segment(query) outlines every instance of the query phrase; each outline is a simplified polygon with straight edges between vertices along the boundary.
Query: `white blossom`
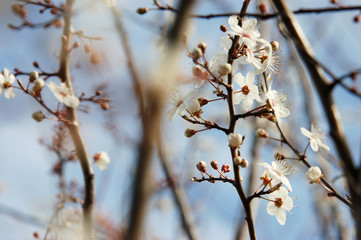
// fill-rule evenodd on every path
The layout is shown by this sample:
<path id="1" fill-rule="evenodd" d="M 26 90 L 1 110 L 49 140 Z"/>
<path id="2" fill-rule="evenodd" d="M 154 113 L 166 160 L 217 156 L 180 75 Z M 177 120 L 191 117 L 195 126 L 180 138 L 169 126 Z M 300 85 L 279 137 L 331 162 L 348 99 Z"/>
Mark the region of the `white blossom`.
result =
<path id="1" fill-rule="evenodd" d="M 182 96 L 178 87 L 171 92 L 171 95 L 169 99 L 169 102 L 171 106 L 171 109 L 167 112 L 169 121 L 172 121 L 175 114 L 182 116 L 184 115 L 186 108 L 186 101 L 190 100 L 193 96 L 195 93 L 195 91 L 191 91 L 186 94 L 183 96 Z"/>
<path id="2" fill-rule="evenodd" d="M 237 16 L 230 16 L 228 20 L 228 23 L 234 32 L 236 34 L 246 38 L 251 38 L 251 39 L 260 37 L 260 34 L 258 30 L 259 28 L 259 24 L 257 23 L 257 19 L 253 18 L 248 18 L 243 20 L 242 25 L 242 27 L 239 26 L 238 23 L 239 22 Z"/>
<path id="3" fill-rule="evenodd" d="M 292 192 L 292 187 L 289 181 L 286 176 L 290 174 L 291 174 L 290 166 L 289 166 L 284 162 L 276 161 L 272 161 L 271 165 L 265 162 L 258 164 L 266 168 L 264 172 L 263 171 L 263 176 L 267 175 L 269 179 L 272 179 L 271 183 L 273 187 L 274 186 L 281 182 L 282 182 L 283 185 L 287 187 L 290 192 Z"/>
<path id="4" fill-rule="evenodd" d="M 321 148 L 323 148 L 327 150 L 330 150 L 330 148 L 321 141 L 325 139 L 325 137 L 321 130 L 313 123 L 311 125 L 311 132 L 305 129 L 306 128 L 301 128 L 301 130 L 302 134 L 308 138 L 309 138 L 311 149 L 316 152 Z"/>
<path id="5" fill-rule="evenodd" d="M 280 189 L 269 194 L 268 193 L 268 198 L 273 201 L 269 202 L 267 206 L 267 211 L 269 215 L 276 216 L 277 221 L 280 225 L 284 225 L 286 221 L 286 211 L 290 211 L 293 207 L 293 202 L 292 198 L 288 196 L 288 192 L 286 188 L 282 187 L 280 187 Z"/>
<path id="6" fill-rule="evenodd" d="M 65 83 L 60 83 L 59 87 L 56 83 L 52 82 L 50 82 L 47 84 L 49 88 L 53 93 L 54 95 L 58 100 L 58 101 L 63 103 L 67 106 L 71 108 L 77 108 L 80 102 L 78 98 L 72 94 L 70 90 Z"/>
<path id="7" fill-rule="evenodd" d="M 246 111 L 250 109 L 252 105 L 254 100 L 255 100 L 259 101 L 259 95 L 258 86 L 254 85 L 255 75 L 251 71 L 247 73 L 246 77 L 244 77 L 241 73 L 237 73 L 234 77 L 235 82 L 241 87 L 241 88 L 235 91 L 234 98 L 234 103 L 239 105 L 242 101 L 242 108 L 245 112 Z"/>
<path id="8" fill-rule="evenodd" d="M 270 83 L 268 90 L 265 94 L 265 98 L 268 104 L 274 111 L 275 116 L 279 119 L 279 118 L 283 118 L 288 116 L 289 114 L 290 116 L 290 112 L 288 108 L 287 96 L 285 94 L 279 93 L 275 90 L 273 90 L 271 89 L 271 85 Z"/>
<path id="9" fill-rule="evenodd" d="M 201 111 L 201 107 L 199 102 L 198 99 L 194 99 L 187 105 L 187 109 L 190 113 L 195 114 L 200 112 Z"/>
<path id="10" fill-rule="evenodd" d="M 15 75 L 10 73 L 10 71 L 6 68 L 4 68 L 2 73 L 0 75 L 0 95 L 3 91 L 3 90 L 5 91 L 4 96 L 9 99 L 16 97 L 13 89 L 11 86 L 15 79 Z"/>
<path id="11" fill-rule="evenodd" d="M 321 177 L 323 176 L 321 171 L 319 167 L 310 167 L 306 173 L 305 175 L 308 180 L 309 180 L 311 184 L 314 183 L 318 183 Z"/>
<path id="12" fill-rule="evenodd" d="M 243 138 L 240 134 L 230 133 L 228 136 L 229 146 L 232 147 L 239 147 L 243 142 Z"/>
<path id="13" fill-rule="evenodd" d="M 97 165 L 100 170 L 104 170 L 106 169 L 108 164 L 110 163 L 110 159 L 107 153 L 103 151 L 102 151 L 98 153 L 93 156 L 94 161 L 96 165 Z"/>

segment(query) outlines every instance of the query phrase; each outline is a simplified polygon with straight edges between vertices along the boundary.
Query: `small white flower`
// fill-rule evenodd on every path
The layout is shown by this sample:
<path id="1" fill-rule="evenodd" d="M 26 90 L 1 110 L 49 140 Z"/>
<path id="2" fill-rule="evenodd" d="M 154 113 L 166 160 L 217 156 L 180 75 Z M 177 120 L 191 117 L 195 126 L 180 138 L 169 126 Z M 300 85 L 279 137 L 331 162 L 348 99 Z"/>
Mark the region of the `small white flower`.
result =
<path id="1" fill-rule="evenodd" d="M 79 103 L 80 102 L 78 98 L 71 93 L 70 90 L 65 83 L 60 83 L 59 87 L 56 83 L 52 82 L 50 82 L 47 84 L 49 88 L 53 93 L 54 95 L 58 100 L 58 101 L 63 103 L 67 106 L 71 108 L 75 108 L 78 107 Z"/>
<path id="2" fill-rule="evenodd" d="M 223 52 L 219 52 L 213 57 L 211 59 L 209 63 L 209 68 L 213 75 L 217 77 L 219 76 L 221 77 L 218 79 L 223 82 L 227 82 L 227 75 L 220 76 L 220 75 L 219 70 L 219 66 L 222 64 L 227 64 L 228 58 L 228 53 Z M 238 70 L 234 68 L 234 66 L 233 65 L 233 71 L 234 71 Z"/>
<path id="3" fill-rule="evenodd" d="M 281 94 L 276 91 L 271 89 L 271 85 L 270 83 L 268 91 L 265 93 L 265 97 L 268 104 L 274 111 L 275 116 L 278 118 L 282 118 L 286 117 L 290 115 L 290 112 L 288 108 L 286 107 L 288 106 L 287 97 L 285 94 Z"/>
<path id="4" fill-rule="evenodd" d="M 281 182 L 282 182 L 283 185 L 287 187 L 290 192 L 292 192 L 292 188 L 290 183 L 286 176 L 287 175 L 291 174 L 290 166 L 283 162 L 277 161 L 272 161 L 272 166 L 265 162 L 258 164 L 266 168 L 263 174 L 264 177 L 267 173 L 267 175 L 271 180 L 272 178 L 271 184 L 274 186 Z"/>
<path id="5" fill-rule="evenodd" d="M 6 68 L 4 68 L 2 73 L 0 75 L 0 95 L 4 89 L 5 91 L 5 93 L 4 94 L 6 98 L 10 99 L 16 96 L 15 95 L 15 94 L 12 87 L 11 86 L 15 79 L 15 75 L 10 73 L 10 71 Z"/>
<path id="6" fill-rule="evenodd" d="M 318 183 L 320 179 L 323 175 L 319 167 L 310 167 L 306 173 L 305 175 L 308 180 L 309 180 L 311 184 L 314 183 Z"/>
<path id="7" fill-rule="evenodd" d="M 228 136 L 229 146 L 232 147 L 236 148 L 240 146 L 243 142 L 243 138 L 240 134 L 230 133 Z"/>
<path id="8" fill-rule="evenodd" d="M 169 121 L 172 121 L 174 116 L 176 113 L 181 116 L 185 115 L 186 105 L 186 101 L 190 100 L 193 96 L 195 93 L 195 91 L 192 91 L 188 93 L 184 96 L 182 96 L 178 88 L 172 91 L 169 100 L 170 106 L 171 104 L 171 109 L 168 111 Z"/>
<path id="9" fill-rule="evenodd" d="M 234 104 L 239 104 L 242 100 L 242 108 L 245 112 L 246 111 L 250 109 L 252 105 L 254 100 L 260 101 L 259 100 L 259 93 L 257 85 L 253 85 L 255 78 L 255 76 L 252 71 L 248 72 L 245 78 L 241 73 L 237 73 L 234 77 L 235 82 L 242 88 L 238 90 L 237 90 L 235 94 L 234 95 Z"/>
<path id="10" fill-rule="evenodd" d="M 277 221 L 280 225 L 284 225 L 286 221 L 286 210 L 289 211 L 293 208 L 293 202 L 292 198 L 288 196 L 288 192 L 286 188 L 282 187 L 280 187 L 280 189 L 269 194 L 268 193 L 268 198 L 273 201 L 269 202 L 267 206 L 267 211 L 269 215 L 276 216 Z"/>
<path id="11" fill-rule="evenodd" d="M 301 130 L 302 134 L 308 138 L 309 138 L 311 149 L 316 152 L 320 149 L 318 148 L 323 148 L 327 150 L 330 150 L 330 148 L 321 141 L 324 139 L 325 139 L 325 137 L 320 129 L 313 123 L 311 125 L 311 132 L 305 129 L 306 128 L 301 128 Z"/>
<path id="12" fill-rule="evenodd" d="M 258 30 L 259 28 L 259 24 L 257 23 L 257 19 L 253 18 L 248 18 L 243 20 L 241 28 L 238 24 L 238 20 L 237 16 L 230 16 L 228 20 L 228 23 L 232 29 L 235 33 L 236 34 L 246 38 L 259 38 L 260 36 L 260 34 Z"/>
<path id="13" fill-rule="evenodd" d="M 110 163 L 110 159 L 107 153 L 103 151 L 102 151 L 98 153 L 93 156 L 94 161 L 96 165 L 97 165 L 100 170 L 104 170 L 106 169 L 108 164 Z"/>

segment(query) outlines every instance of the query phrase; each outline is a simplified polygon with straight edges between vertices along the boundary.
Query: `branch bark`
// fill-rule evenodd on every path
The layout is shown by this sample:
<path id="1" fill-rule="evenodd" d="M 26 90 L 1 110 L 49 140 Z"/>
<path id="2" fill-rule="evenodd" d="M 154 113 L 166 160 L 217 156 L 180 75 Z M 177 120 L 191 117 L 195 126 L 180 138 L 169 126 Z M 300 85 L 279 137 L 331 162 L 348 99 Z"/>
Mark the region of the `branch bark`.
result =
<path id="1" fill-rule="evenodd" d="M 340 158 L 343 164 L 344 171 L 348 182 L 352 199 L 352 205 L 354 212 L 354 216 L 356 223 L 357 235 L 357 239 L 361 239 L 361 202 L 360 185 L 361 181 L 360 176 L 360 169 L 355 168 L 350 150 L 345 138 L 341 123 L 337 115 L 337 109 L 333 101 L 332 94 L 332 84 L 328 83 L 321 67 L 315 59 L 312 50 L 312 48 L 293 14 L 284 0 L 273 0 L 273 2 L 278 11 L 281 16 L 282 21 L 286 28 L 295 46 L 311 76 L 315 85 L 328 121 L 331 136 Z"/>
<path id="2" fill-rule="evenodd" d="M 84 189 L 83 218 L 83 240 L 89 240 L 94 238 L 93 221 L 95 196 L 94 183 L 94 174 L 90 158 L 84 141 L 80 131 L 79 126 L 76 108 L 72 108 L 66 107 L 67 119 L 65 124 L 69 131 L 72 138 L 77 155 L 81 165 L 84 179 Z M 72 37 L 72 27 L 73 13 L 75 0 L 67 0 L 67 1 L 64 7 L 64 26 L 62 40 L 62 46 L 60 54 L 60 63 L 58 75 L 62 82 L 66 83 L 72 94 L 74 94 L 70 72 L 71 57 Z"/>

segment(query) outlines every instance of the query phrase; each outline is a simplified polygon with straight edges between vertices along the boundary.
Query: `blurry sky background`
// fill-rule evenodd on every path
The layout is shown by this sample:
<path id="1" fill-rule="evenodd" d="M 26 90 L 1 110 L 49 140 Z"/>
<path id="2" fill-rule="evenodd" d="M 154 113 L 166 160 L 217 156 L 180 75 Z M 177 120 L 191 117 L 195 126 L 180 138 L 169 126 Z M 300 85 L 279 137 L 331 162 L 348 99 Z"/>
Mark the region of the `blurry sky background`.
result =
<path id="1" fill-rule="evenodd" d="M 74 30 L 83 30 L 86 35 L 103 37 L 102 41 L 93 41 L 93 46 L 101 57 L 101 64 L 93 66 L 82 48 L 73 51 L 72 68 L 75 90 L 79 96 L 83 91 L 89 96 L 99 84 L 105 83 L 107 87 L 104 91 L 112 99 L 110 111 L 104 112 L 99 106 L 87 104 L 91 113 L 80 113 L 81 129 L 91 156 L 101 150 L 108 152 L 112 161 L 107 170 L 99 171 L 95 166 L 97 210 L 116 224 L 126 220 L 131 199 L 131 185 L 136 155 L 136 145 L 141 136 L 139 117 L 125 58 L 109 10 L 101 0 L 79 0 L 76 4 L 76 12 L 74 23 Z M 39 143 L 39 139 L 51 140 L 55 122 L 49 120 L 38 123 L 31 119 L 31 114 L 41 109 L 35 101 L 16 90 L 16 97 L 9 100 L 0 95 L 0 238 L 5 240 L 22 239 L 32 239 L 32 233 L 38 231 L 43 235 L 45 228 L 27 223 L 8 216 L 3 209 L 14 209 L 27 215 L 33 216 L 47 223 L 53 212 L 59 190 L 56 176 L 51 172 L 57 157 Z M 201 177 L 194 167 L 198 161 L 210 161 L 216 159 L 220 164 L 231 163 L 226 136 L 214 130 L 197 135 L 190 139 L 185 138 L 183 134 L 188 125 L 178 115 L 170 124 L 165 114 L 163 126 L 167 146 L 177 179 L 185 188 L 195 216 L 201 239 L 233 239 L 240 219 L 242 206 L 236 191 L 230 184 L 191 183 L 191 176 Z M 354 23 L 353 18 L 359 11 L 296 15 L 314 49 L 317 59 L 339 76 L 361 68 L 360 53 L 361 23 Z M 303 165 L 294 164 L 295 173 L 289 178 L 293 188 L 292 196 L 295 207 L 287 217 L 286 225 L 280 226 L 274 217 L 267 214 L 266 209 L 267 201 L 255 200 L 260 202 L 259 210 L 255 217 L 256 232 L 259 239 L 324 239 L 314 202 L 314 195 L 321 196 L 318 201 L 336 201 L 345 225 L 352 232 L 351 216 L 348 209 L 334 199 L 328 199 L 324 190 L 314 184 L 310 186 L 304 176 L 306 169 Z M 12 30 L 7 27 L 9 23 L 16 25 L 20 23 L 19 19 L 11 13 L 11 5 L 17 1 L 1 0 L 0 5 L 0 68 L 18 68 L 24 71 L 33 71 L 32 61 L 37 61 L 43 70 L 50 72 L 57 70 L 61 28 Z M 138 7 L 153 7 L 152 0 L 139 0 L 135 1 L 117 0 L 117 7 L 122 13 L 136 65 L 144 82 L 156 66 L 160 54 L 159 43 L 162 25 L 173 18 L 173 13 L 153 11 L 141 16 L 135 12 Z M 290 57 L 290 47 L 280 34 L 274 19 L 262 22 L 266 39 L 279 41 L 283 57 L 281 71 L 278 76 L 274 76 L 274 88 L 288 93 L 292 115 L 282 122 L 290 138 L 299 149 L 304 149 L 308 141 L 300 132 L 300 126 L 310 129 L 299 79 L 298 67 Z M 169 189 L 165 188 L 157 192 L 150 203 L 144 239 L 186 239 L 181 226 Z M 355 160 L 360 161 L 361 114 L 360 99 L 337 87 L 334 95 L 351 149 Z M 188 42 L 191 49 L 202 40 L 208 44 L 206 56 L 208 60 L 221 50 L 219 43 L 224 34 L 218 29 L 222 23 L 228 26 L 226 17 L 211 19 L 193 19 Z M 200 0 L 193 11 L 200 14 L 238 12 L 242 1 L 222 0 Z M 332 150 L 320 157 L 308 151 L 308 158 L 312 165 L 320 165 L 317 159 L 322 158 L 330 169 L 330 180 L 342 175 L 331 139 L 327 138 L 327 143 Z M 236 131 L 247 136 L 241 156 L 251 160 L 252 135 L 251 120 L 239 120 Z M 335 6 L 324 0 L 288 0 L 292 9 L 330 7 Z M 66 165 L 65 174 L 67 182 L 77 181 L 79 185 L 83 184 L 79 163 L 73 162 Z M 263 146 L 260 160 L 270 163 L 278 145 L 267 140 L 261 140 Z M 313 102 L 318 124 L 327 133 L 327 126 L 317 95 Z M 222 118 L 226 112 L 226 104 L 219 103 L 207 109 L 207 116 Z M 49 18 L 48 14 L 38 15 L 38 7 L 28 7 L 29 18 L 34 22 L 41 22 Z M 183 52 L 181 68 L 186 76 L 191 76 L 192 61 Z M 164 180 L 164 175 L 157 160 L 155 160 L 154 180 L 160 183 Z M 51 106 L 56 107 L 55 97 L 48 91 L 44 96 Z M 333 182 L 341 194 L 345 193 L 342 178 Z M 361 4 L 358 0 L 340 0 L 340 4 L 347 6 Z M 240 170 L 243 178 L 247 178 L 249 168 Z M 255 4 L 251 2 L 248 12 L 256 13 Z M 165 1 L 173 6 L 177 6 L 176 1 Z M 26 83 L 26 77 L 18 77 Z M 111 132 L 107 129 L 112 124 Z M 205 93 L 208 89 L 200 89 Z"/>

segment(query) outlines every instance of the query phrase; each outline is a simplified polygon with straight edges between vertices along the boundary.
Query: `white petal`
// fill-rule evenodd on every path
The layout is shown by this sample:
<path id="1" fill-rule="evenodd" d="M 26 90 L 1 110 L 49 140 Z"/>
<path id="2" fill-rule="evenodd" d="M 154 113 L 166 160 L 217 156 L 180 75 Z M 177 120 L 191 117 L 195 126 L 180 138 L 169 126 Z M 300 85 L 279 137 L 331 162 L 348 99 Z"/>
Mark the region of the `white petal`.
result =
<path id="1" fill-rule="evenodd" d="M 74 96 L 68 96 L 63 99 L 63 103 L 67 106 L 71 108 L 77 108 L 80 102 L 78 98 Z"/>
<path id="2" fill-rule="evenodd" d="M 243 31 L 243 30 L 238 24 L 238 20 L 237 16 L 230 16 L 228 20 L 228 23 L 232 29 L 234 31 L 238 33 Z"/>
<path id="3" fill-rule="evenodd" d="M 229 48 L 230 49 L 232 45 L 232 40 L 228 37 L 223 37 L 220 42 L 220 44 L 223 49 L 228 52 Z"/>
<path id="4" fill-rule="evenodd" d="M 284 176 L 282 176 L 281 179 L 282 183 L 287 187 L 290 192 L 292 192 L 292 188 L 290 183 L 288 179 Z"/>
<path id="5" fill-rule="evenodd" d="M 284 225 L 286 221 L 286 211 L 284 209 L 280 208 L 278 214 L 277 213 L 276 218 L 278 222 L 280 225 Z"/>
<path id="6" fill-rule="evenodd" d="M 313 135 L 311 132 L 306 129 L 302 127 L 301 129 L 300 129 L 302 134 L 305 136 L 309 138 L 311 138 Z"/>
<path id="7" fill-rule="evenodd" d="M 316 140 L 312 138 L 310 140 L 310 145 L 313 151 L 317 152 L 319 148 L 319 147 Z"/>
<path id="8" fill-rule="evenodd" d="M 284 201 L 282 207 L 287 210 L 290 211 L 293 207 L 293 201 L 291 197 L 288 196 L 284 199 L 282 200 Z"/>
<path id="9" fill-rule="evenodd" d="M 178 108 L 174 107 L 173 108 L 169 110 L 167 114 L 168 114 L 169 117 L 168 118 L 170 122 L 172 121 L 177 109 Z"/>
<path id="10" fill-rule="evenodd" d="M 279 210 L 279 209 L 275 204 L 274 202 L 269 202 L 267 205 L 267 213 L 273 216 L 274 215 L 278 214 Z"/>
<path id="11" fill-rule="evenodd" d="M 4 94 L 6 98 L 10 99 L 15 97 L 15 94 L 12 87 L 5 89 L 5 94 Z"/>

